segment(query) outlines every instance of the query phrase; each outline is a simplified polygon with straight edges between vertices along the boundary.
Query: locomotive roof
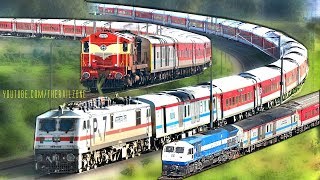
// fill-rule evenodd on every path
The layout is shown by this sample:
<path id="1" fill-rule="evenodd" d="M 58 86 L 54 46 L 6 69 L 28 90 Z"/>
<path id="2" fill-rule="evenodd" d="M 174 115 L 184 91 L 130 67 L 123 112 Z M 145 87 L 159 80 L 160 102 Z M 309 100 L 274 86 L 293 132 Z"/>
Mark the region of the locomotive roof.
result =
<path id="1" fill-rule="evenodd" d="M 80 114 L 70 110 L 67 110 L 61 111 L 57 109 L 55 110 L 51 110 L 37 117 L 40 118 L 63 118 L 61 117 L 67 118 L 65 117 L 69 118 L 71 117 L 76 118 L 80 118 L 81 116 L 81 112 Z"/>
<path id="2" fill-rule="evenodd" d="M 294 113 L 295 112 L 288 108 L 279 106 L 275 108 L 259 114 L 254 116 L 235 123 L 235 125 L 241 127 L 244 131 L 251 130 L 251 129 L 256 127 L 270 122 L 280 118 L 286 117 L 286 116 L 294 114 Z"/>
<path id="3" fill-rule="evenodd" d="M 199 143 L 200 142 L 202 146 L 208 144 L 233 136 L 235 136 L 238 131 L 238 129 L 233 126 L 229 125 L 228 126 L 222 127 L 217 129 L 211 130 L 197 134 L 193 136 L 183 139 L 181 140 L 190 143 L 188 144 L 192 144 Z"/>
<path id="4" fill-rule="evenodd" d="M 269 67 L 264 67 L 266 66 L 258 68 L 248 71 L 247 71 L 243 73 L 238 74 L 243 77 L 253 77 L 258 79 L 262 81 L 268 80 L 275 77 L 280 76 L 280 71 Z"/>

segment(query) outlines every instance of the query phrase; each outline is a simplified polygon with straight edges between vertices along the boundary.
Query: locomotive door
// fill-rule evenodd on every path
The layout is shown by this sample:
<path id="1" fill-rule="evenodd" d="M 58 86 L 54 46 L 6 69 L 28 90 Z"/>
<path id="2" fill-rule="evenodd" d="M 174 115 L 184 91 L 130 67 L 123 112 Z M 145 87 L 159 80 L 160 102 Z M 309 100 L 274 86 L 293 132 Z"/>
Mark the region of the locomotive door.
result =
<path id="1" fill-rule="evenodd" d="M 200 157 L 201 148 L 201 144 L 199 143 L 195 143 L 194 146 L 196 151 L 195 154 L 195 159 L 199 157 Z"/>
<path id="2" fill-rule="evenodd" d="M 86 137 L 85 135 L 86 139 L 86 146 L 89 147 L 91 146 L 91 125 L 90 121 L 91 123 L 91 118 L 87 120 L 86 123 Z"/>

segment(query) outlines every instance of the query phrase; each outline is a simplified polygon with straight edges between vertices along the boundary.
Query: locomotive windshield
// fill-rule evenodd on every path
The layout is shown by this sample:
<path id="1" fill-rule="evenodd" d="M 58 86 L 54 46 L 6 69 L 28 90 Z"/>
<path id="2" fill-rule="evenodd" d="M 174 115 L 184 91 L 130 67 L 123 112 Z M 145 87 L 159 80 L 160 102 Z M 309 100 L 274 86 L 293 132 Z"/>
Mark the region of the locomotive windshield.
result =
<path id="1" fill-rule="evenodd" d="M 39 125 L 40 123 L 40 127 L 39 130 L 41 131 L 50 132 L 58 130 L 58 131 L 62 131 L 67 133 L 69 131 L 73 131 L 75 128 L 75 123 L 77 119 L 73 118 L 67 118 L 57 119 L 51 118 L 47 118 L 45 119 L 41 119 Z M 58 122 L 58 129 L 56 129 L 57 125 Z"/>
<path id="2" fill-rule="evenodd" d="M 55 131 L 56 129 L 56 120 L 52 119 L 41 119 L 40 122 L 40 130 L 43 131 L 49 132 L 51 131 Z"/>
<path id="3" fill-rule="evenodd" d="M 166 152 L 173 152 L 174 151 L 174 147 L 172 146 L 166 146 L 165 151 Z"/>
<path id="4" fill-rule="evenodd" d="M 65 131 L 67 133 L 69 131 L 73 131 L 75 126 L 74 127 L 75 123 L 75 120 L 77 119 L 72 118 L 74 119 L 68 118 L 63 118 L 65 119 L 61 119 L 59 125 L 60 125 L 59 127 L 59 131 Z"/>
<path id="5" fill-rule="evenodd" d="M 176 147 L 176 151 L 174 152 L 179 153 L 184 153 L 184 147 Z"/>

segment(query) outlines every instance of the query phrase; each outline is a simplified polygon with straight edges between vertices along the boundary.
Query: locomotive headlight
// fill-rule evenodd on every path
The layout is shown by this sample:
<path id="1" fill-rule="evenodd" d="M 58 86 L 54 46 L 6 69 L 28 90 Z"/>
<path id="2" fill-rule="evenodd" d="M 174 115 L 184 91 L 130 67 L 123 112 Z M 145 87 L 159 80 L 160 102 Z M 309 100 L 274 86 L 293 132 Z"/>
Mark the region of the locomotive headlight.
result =
<path id="1" fill-rule="evenodd" d="M 117 74 L 116 72 L 115 78 L 118 79 L 122 79 L 123 75 L 122 74 L 118 72 Z"/>
<path id="2" fill-rule="evenodd" d="M 86 72 L 85 71 L 82 75 L 83 80 L 84 79 L 88 79 L 90 77 L 90 73 Z"/>
<path id="3" fill-rule="evenodd" d="M 75 158 L 74 154 L 70 153 L 68 154 L 67 155 L 67 161 L 71 162 L 75 161 Z"/>
<path id="4" fill-rule="evenodd" d="M 43 160 L 43 156 L 40 154 L 36 156 L 36 160 L 37 162 L 41 162 Z"/>

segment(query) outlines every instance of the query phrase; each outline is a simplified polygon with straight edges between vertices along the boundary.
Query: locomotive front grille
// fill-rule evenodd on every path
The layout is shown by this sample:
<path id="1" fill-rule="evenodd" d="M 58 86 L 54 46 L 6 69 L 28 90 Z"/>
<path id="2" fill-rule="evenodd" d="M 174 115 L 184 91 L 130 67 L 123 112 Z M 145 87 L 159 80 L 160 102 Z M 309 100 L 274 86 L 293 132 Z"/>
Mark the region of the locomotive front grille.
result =
<path id="1" fill-rule="evenodd" d="M 184 176 L 186 173 L 187 166 L 170 165 L 163 165 L 162 175 L 174 177 L 177 177 Z"/>
<path id="2" fill-rule="evenodd" d="M 61 162 L 55 163 L 50 163 L 44 162 L 46 163 L 38 162 L 37 163 L 37 170 L 42 173 L 48 174 L 55 173 L 72 173 L 77 172 L 77 162 L 59 163 Z"/>
<path id="3" fill-rule="evenodd" d="M 77 157 L 78 155 L 78 150 L 36 150 L 35 153 L 35 162 L 36 170 L 41 173 L 49 174 L 54 173 L 73 173 L 78 171 L 78 161 L 79 161 Z"/>

